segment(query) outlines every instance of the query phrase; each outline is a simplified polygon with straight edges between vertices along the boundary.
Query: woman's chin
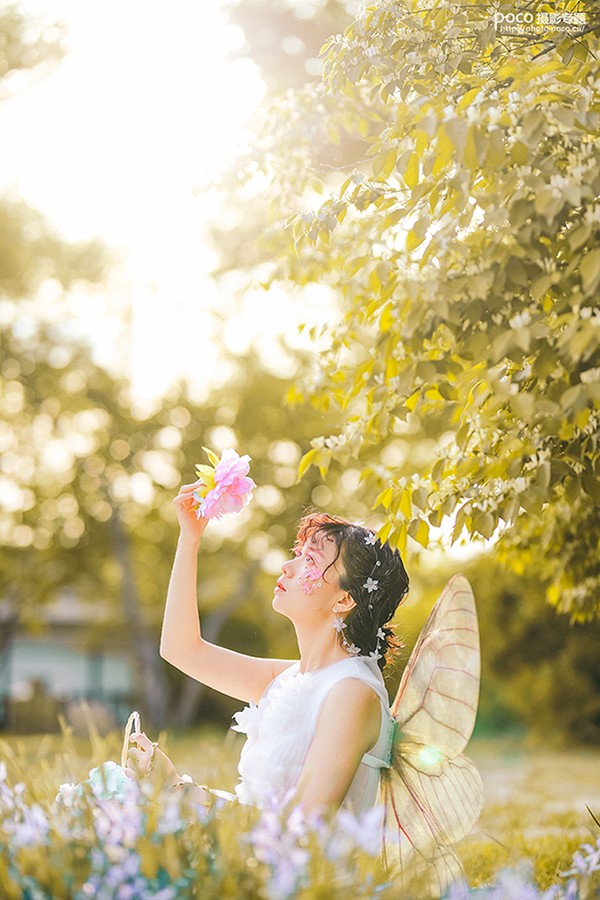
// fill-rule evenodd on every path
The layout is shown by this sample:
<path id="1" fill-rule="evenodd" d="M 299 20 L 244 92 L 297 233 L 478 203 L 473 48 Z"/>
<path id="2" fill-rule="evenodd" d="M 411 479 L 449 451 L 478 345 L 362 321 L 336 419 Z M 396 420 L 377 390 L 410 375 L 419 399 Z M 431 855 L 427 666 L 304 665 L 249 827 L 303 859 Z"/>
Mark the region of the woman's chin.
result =
<path id="1" fill-rule="evenodd" d="M 289 618 L 289 614 L 282 606 L 282 599 L 281 592 L 276 591 L 273 598 L 272 603 L 272 608 L 277 612 Z"/>

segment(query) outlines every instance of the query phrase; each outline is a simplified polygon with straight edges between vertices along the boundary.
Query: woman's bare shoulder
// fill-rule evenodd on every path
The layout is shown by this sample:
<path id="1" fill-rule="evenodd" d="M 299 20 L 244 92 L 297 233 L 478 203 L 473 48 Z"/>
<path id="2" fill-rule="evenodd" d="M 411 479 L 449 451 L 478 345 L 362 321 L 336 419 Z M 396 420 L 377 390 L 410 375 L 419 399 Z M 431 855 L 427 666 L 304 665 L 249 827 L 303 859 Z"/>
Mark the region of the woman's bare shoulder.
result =
<path id="1" fill-rule="evenodd" d="M 367 729 L 374 734 L 376 740 L 379 732 L 381 711 L 381 703 L 380 698 L 375 689 L 364 681 L 356 677 L 348 676 L 337 682 L 328 692 L 323 702 L 320 715 L 321 719 L 335 718 L 338 722 L 342 719 L 351 720 L 362 729 Z"/>
<path id="2" fill-rule="evenodd" d="M 376 709 L 380 700 L 375 688 L 360 678 L 353 675 L 348 675 L 335 683 L 329 691 L 325 699 L 324 703 L 338 703 L 343 700 L 353 701 L 366 707 L 372 706 Z"/>

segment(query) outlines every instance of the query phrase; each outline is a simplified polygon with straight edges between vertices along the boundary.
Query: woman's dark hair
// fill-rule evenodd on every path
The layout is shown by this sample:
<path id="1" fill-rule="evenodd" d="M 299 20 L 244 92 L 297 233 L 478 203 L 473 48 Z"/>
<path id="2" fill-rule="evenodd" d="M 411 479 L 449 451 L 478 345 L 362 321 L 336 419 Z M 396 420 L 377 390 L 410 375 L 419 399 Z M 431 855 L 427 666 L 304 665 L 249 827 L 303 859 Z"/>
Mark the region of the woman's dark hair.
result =
<path id="1" fill-rule="evenodd" d="M 311 509 L 300 520 L 293 550 L 301 549 L 308 540 L 317 536 L 329 537 L 335 541 L 337 552 L 335 558 L 323 572 L 323 578 L 329 567 L 340 558 L 343 570 L 339 578 L 340 587 L 349 593 L 356 603 L 345 619 L 346 627 L 344 633 L 347 641 L 359 648 L 362 653 L 368 654 L 377 649 L 381 654 L 378 664 L 383 669 L 390 655 L 405 645 L 395 635 L 388 624 L 409 588 L 409 579 L 399 552 L 374 537 L 370 530 L 360 525 L 351 523 L 339 517 Z M 369 577 L 377 581 L 377 590 L 369 591 L 365 586 Z M 386 639 L 378 645 L 377 632 L 381 627 Z"/>

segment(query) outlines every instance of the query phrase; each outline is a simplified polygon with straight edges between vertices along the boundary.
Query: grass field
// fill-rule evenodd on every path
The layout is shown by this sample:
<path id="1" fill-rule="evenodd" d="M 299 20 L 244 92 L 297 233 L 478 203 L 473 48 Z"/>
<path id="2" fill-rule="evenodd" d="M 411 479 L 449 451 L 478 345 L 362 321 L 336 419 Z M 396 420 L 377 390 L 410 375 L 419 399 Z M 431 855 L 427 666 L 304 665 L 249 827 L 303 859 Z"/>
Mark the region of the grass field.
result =
<path id="1" fill-rule="evenodd" d="M 600 821 L 600 750 L 574 749 L 569 752 L 550 752 L 525 748 L 515 740 L 495 740 L 472 742 L 468 753 L 478 766 L 484 784 L 485 802 L 478 826 L 464 842 L 462 853 L 470 883 L 474 885 L 486 883 L 500 866 L 514 864 L 523 856 L 533 861 L 536 881 L 541 890 L 555 882 L 558 869 L 567 869 L 573 852 L 584 841 L 595 841 L 600 831 L 586 807 L 586 803 Z"/>
<path id="2" fill-rule="evenodd" d="M 527 748 L 515 738 L 471 741 L 468 753 L 478 766 L 484 785 L 485 803 L 478 825 L 459 847 L 469 884 L 474 887 L 489 883 L 501 868 L 516 865 L 525 858 L 532 862 L 534 880 L 541 891 L 559 881 L 559 872 L 568 868 L 574 851 L 585 841 L 595 843 L 600 830 L 586 806 L 600 819 L 600 750 L 573 749 L 569 752 L 554 752 Z M 0 759 L 7 764 L 9 784 L 24 780 L 32 799 L 47 803 L 53 798 L 59 784 L 66 781 L 77 782 L 86 778 L 90 768 L 108 759 L 120 760 L 121 734 L 112 734 L 105 738 L 92 734 L 90 740 L 57 735 L 0 738 Z M 171 756 L 179 772 L 189 774 L 199 783 L 231 790 L 237 777 L 236 766 L 243 738 L 233 732 L 200 731 L 161 736 L 160 744 Z"/>

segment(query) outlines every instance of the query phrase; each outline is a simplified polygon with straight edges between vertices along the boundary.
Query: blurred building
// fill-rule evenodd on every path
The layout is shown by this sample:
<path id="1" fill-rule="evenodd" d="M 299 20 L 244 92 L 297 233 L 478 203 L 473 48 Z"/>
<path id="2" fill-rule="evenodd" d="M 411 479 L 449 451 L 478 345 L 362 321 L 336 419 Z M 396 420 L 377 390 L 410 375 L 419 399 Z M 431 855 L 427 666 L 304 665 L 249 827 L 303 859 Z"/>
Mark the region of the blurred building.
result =
<path id="1" fill-rule="evenodd" d="M 86 730 L 81 702 L 85 700 L 101 732 L 120 723 L 130 712 L 133 696 L 133 674 L 126 643 L 107 626 L 107 609 L 100 604 L 82 603 L 74 594 L 67 593 L 40 608 L 35 633 L 20 626 L 9 603 L 0 600 L 0 729 L 20 733 L 50 732 L 59 730 L 58 713 L 62 712 L 66 719 L 77 730 Z"/>

